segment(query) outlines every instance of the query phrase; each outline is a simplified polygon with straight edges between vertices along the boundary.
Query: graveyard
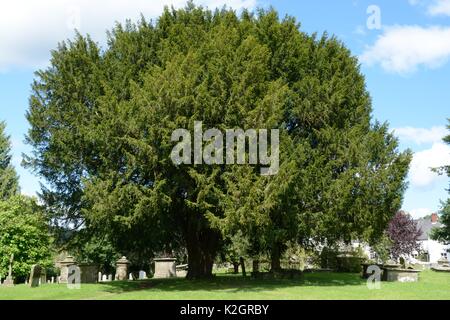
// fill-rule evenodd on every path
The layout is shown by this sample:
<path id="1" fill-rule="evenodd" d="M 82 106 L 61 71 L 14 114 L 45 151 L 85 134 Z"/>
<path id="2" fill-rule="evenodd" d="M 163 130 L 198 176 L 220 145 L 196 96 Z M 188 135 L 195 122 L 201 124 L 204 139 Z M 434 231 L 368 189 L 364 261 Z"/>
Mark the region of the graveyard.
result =
<path id="1" fill-rule="evenodd" d="M 296 16 L 274 6 L 237 10 L 226 6 L 214 9 L 188 1 L 184 7 L 164 6 L 157 14 L 102 26 L 102 34 L 79 32 L 51 41 L 56 46 L 43 49 L 49 56 L 28 76 L 25 107 L 12 118 L 0 115 L 0 300 L 28 299 L 33 300 L 162 300 L 209 299 L 220 300 L 365 299 L 450 299 L 450 200 L 447 187 L 450 174 L 450 121 L 447 111 L 433 115 L 433 123 L 422 129 L 422 114 L 412 128 L 402 120 L 411 113 L 407 108 L 396 116 L 377 112 L 386 105 L 392 110 L 408 104 L 400 93 L 426 90 L 374 88 L 369 67 L 371 54 L 363 55 L 353 47 L 326 25 L 304 29 Z M 378 98 L 386 93 L 389 100 L 402 102 L 394 108 Z M 425 139 L 434 154 L 429 156 L 419 147 Z"/>
<path id="2" fill-rule="evenodd" d="M 430 271 L 422 271 L 419 282 L 382 282 L 379 290 L 368 290 L 365 279 L 361 278 L 359 274 L 345 273 L 309 273 L 298 279 L 261 280 L 223 273 L 218 273 L 212 280 L 198 280 L 192 281 L 180 278 L 155 279 L 128 281 L 116 281 L 91 284 L 81 284 L 80 289 L 69 289 L 66 284 L 44 284 L 38 287 L 32 288 L 24 284 L 20 284 L 13 287 L 0 286 L 0 299 L 34 299 L 77 300 L 142 299 L 182 300 L 189 299 L 215 299 L 219 300 L 262 299 L 296 299 L 361 299 L 366 300 L 375 299 L 380 300 L 387 299 L 391 300 L 400 299 L 431 299 L 435 300 L 444 299 L 450 299 L 450 274 Z"/>

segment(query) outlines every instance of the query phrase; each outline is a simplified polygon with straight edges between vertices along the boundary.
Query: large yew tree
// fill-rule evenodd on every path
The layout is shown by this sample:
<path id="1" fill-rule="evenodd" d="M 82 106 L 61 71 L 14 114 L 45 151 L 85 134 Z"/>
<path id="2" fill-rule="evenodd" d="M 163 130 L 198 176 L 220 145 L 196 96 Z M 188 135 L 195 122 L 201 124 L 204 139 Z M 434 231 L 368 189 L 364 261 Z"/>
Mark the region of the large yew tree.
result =
<path id="1" fill-rule="evenodd" d="M 51 67 L 36 73 L 27 117 L 31 125 L 27 139 L 35 151 L 26 162 L 47 180 L 48 189 L 43 189 L 43 198 L 55 214 L 55 220 L 108 236 L 120 251 L 147 249 L 169 252 L 180 246 L 188 248 L 189 279 L 211 275 L 213 259 L 223 244 L 223 237 L 241 231 L 250 240 L 253 252 L 271 252 L 273 269 L 278 269 L 280 256 L 288 240 L 304 244 L 319 240 L 375 239 L 381 235 L 388 222 L 400 206 L 411 154 L 397 152 L 397 140 L 389 133 L 387 125 L 371 120 L 371 102 L 356 58 L 334 37 L 306 35 L 291 16 L 280 21 L 275 11 L 243 12 L 239 17 L 231 10 L 208 11 L 189 3 L 185 9 L 175 10 L 166 9 L 154 23 L 143 20 L 136 24 L 117 25 L 109 34 L 107 47 L 102 50 L 88 37 L 80 36 L 61 44 L 52 52 Z M 262 177 L 258 166 L 242 165 L 174 165 L 169 155 L 175 143 L 170 141 L 173 130 L 183 128 L 193 131 L 194 121 L 203 121 L 204 128 L 280 129 L 280 173 Z"/>

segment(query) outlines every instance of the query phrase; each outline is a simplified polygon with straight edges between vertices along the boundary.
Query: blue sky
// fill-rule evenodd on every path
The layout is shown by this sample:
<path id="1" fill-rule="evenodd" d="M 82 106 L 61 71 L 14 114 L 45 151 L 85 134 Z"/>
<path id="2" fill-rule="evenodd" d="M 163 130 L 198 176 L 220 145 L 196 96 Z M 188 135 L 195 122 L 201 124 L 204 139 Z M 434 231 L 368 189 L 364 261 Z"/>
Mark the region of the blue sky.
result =
<path id="1" fill-rule="evenodd" d="M 415 152 L 408 179 L 410 183 L 402 207 L 416 217 L 438 210 L 441 201 L 447 198 L 448 178 L 435 175 L 428 168 L 450 163 L 450 148 L 440 141 L 447 131 L 445 127 L 450 114 L 450 0 L 407 0 L 385 1 L 339 0 L 287 1 L 251 0 L 199 0 L 198 3 L 212 8 L 226 4 L 236 9 L 274 6 L 281 15 L 293 15 L 301 24 L 301 29 L 309 33 L 326 31 L 337 36 L 361 60 L 361 70 L 366 77 L 367 87 L 373 99 L 374 118 L 383 121 L 387 121 L 400 139 L 401 149 L 410 148 Z M 158 16 L 164 4 L 172 4 L 177 7 L 185 5 L 183 0 L 129 0 L 103 1 L 71 0 L 13 1 L 3 1 L 0 16 L 0 120 L 5 120 L 13 143 L 14 163 L 20 176 L 22 193 L 33 195 L 40 189 L 38 178 L 20 166 L 21 154 L 31 152 L 23 142 L 28 126 L 25 118 L 33 75 L 33 71 L 46 66 L 50 50 L 56 47 L 57 42 L 73 36 L 73 29 L 77 28 L 83 33 L 89 33 L 102 45 L 105 41 L 105 30 L 109 29 L 115 21 L 123 22 L 126 18 L 137 19 L 141 11 L 146 17 L 153 18 Z"/>

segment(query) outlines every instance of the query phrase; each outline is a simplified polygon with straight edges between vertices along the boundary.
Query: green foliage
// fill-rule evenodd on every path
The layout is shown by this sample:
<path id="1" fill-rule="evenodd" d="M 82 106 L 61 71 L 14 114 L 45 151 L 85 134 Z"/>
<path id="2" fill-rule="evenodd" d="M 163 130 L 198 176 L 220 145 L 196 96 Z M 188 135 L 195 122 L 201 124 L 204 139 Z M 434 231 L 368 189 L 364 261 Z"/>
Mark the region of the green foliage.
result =
<path id="1" fill-rule="evenodd" d="M 411 153 L 398 153 L 397 140 L 390 134 L 387 124 L 371 123 L 371 103 L 356 58 L 334 37 L 310 35 L 300 31 L 294 17 L 280 19 L 274 10 L 259 10 L 255 15 L 244 10 L 239 18 L 234 11 L 225 9 L 212 12 L 189 3 L 183 10 L 166 9 L 154 24 L 143 19 L 137 24 L 117 25 L 109 34 L 108 46 L 103 51 L 88 37 L 77 35 L 75 39 L 61 44 L 52 53 L 51 68 L 37 72 L 27 116 L 31 126 L 27 139 L 35 152 L 24 161 L 46 180 L 50 188 L 43 190 L 43 199 L 58 220 L 71 221 L 101 235 L 107 235 L 117 250 L 122 252 L 136 249 L 171 252 L 184 245 L 189 252 L 189 277 L 209 275 L 216 254 L 226 239 L 240 230 L 249 240 L 249 253 L 272 252 L 272 261 L 279 260 L 287 242 L 292 241 L 305 245 L 324 240 L 377 239 L 400 206 Z M 192 132 L 194 121 L 203 121 L 205 128 L 280 128 L 280 172 L 270 177 L 260 175 L 259 166 L 191 165 L 174 165 L 169 158 L 174 143 L 169 140 L 174 129 L 183 128 Z"/>
<path id="2" fill-rule="evenodd" d="M 85 236 L 84 230 L 77 234 L 73 240 L 74 245 L 70 247 L 77 262 L 99 264 L 100 268 L 103 272 L 111 272 L 115 270 L 116 262 L 121 256 L 115 249 L 107 238 L 103 238 L 96 236 Z"/>
<path id="3" fill-rule="evenodd" d="M 5 130 L 6 126 L 4 122 L 0 122 L 0 200 L 5 200 L 14 195 L 19 194 L 19 184 L 18 177 L 14 168 L 11 163 L 11 146 L 10 137 L 6 135 Z"/>
<path id="4" fill-rule="evenodd" d="M 361 263 L 365 261 L 368 258 L 365 254 L 361 247 L 353 248 L 349 251 L 342 251 L 338 245 L 334 245 L 332 246 L 325 246 L 322 250 L 319 256 L 320 262 L 320 268 L 326 268 L 336 270 L 342 272 L 352 272 L 352 273 L 361 271 Z"/>
<path id="5" fill-rule="evenodd" d="M 239 263 L 239 259 L 242 257 L 246 259 L 252 258 L 249 255 L 249 251 L 250 245 L 248 239 L 240 231 L 233 235 L 232 235 L 227 239 L 225 239 L 225 244 L 221 251 L 222 260 L 225 261 L 235 263 Z"/>
<path id="6" fill-rule="evenodd" d="M 443 228 L 438 229 L 434 229 L 431 237 L 436 240 L 444 242 L 450 242 L 450 197 L 446 201 L 442 203 L 442 208 L 440 212 L 440 222 L 444 225 Z M 448 177 L 450 178 L 450 166 L 446 166 L 441 168 L 440 167 L 440 171 L 446 171 Z M 446 143 L 450 145 L 450 134 L 443 139 Z M 449 125 L 448 123 L 447 127 L 450 131 L 450 119 L 448 119 Z M 450 192 L 450 187 L 448 191 Z"/>
<path id="7" fill-rule="evenodd" d="M 13 272 L 13 276 L 17 279 L 23 279 L 29 274 L 31 266 L 38 263 L 44 267 L 50 267 L 52 263 L 52 240 L 49 234 L 48 229 L 47 220 L 43 212 L 41 207 L 37 205 L 35 199 L 24 196 L 14 196 L 7 200 L 0 201 L 0 273 L 4 278 L 8 273 L 10 255 L 14 253 Z"/>
<path id="8" fill-rule="evenodd" d="M 326 268 L 336 270 L 337 268 L 337 256 L 339 255 L 339 251 L 337 247 L 331 247 L 325 246 L 322 250 L 319 256 L 320 262 L 320 267 L 322 268 Z"/>
<path id="9" fill-rule="evenodd" d="M 443 225 L 443 227 L 441 228 L 434 228 L 432 231 L 431 238 L 445 243 L 449 243 L 450 241 L 450 198 L 444 203 L 442 203 L 442 207 L 439 213 L 440 213 L 440 221 Z"/>
<path id="10" fill-rule="evenodd" d="M 379 241 L 372 245 L 372 248 L 375 252 L 379 261 L 382 263 L 384 263 L 389 260 L 391 255 L 389 254 L 391 253 L 392 241 L 386 233 L 384 233 L 382 237 L 379 240 Z"/>

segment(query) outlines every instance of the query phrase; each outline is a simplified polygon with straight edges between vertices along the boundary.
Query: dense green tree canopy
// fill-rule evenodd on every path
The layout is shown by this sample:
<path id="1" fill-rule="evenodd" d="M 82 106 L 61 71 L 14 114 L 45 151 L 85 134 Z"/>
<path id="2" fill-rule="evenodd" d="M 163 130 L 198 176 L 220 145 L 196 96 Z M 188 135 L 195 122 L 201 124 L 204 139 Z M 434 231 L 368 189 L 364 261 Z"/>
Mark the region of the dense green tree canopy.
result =
<path id="1" fill-rule="evenodd" d="M 48 222 L 42 207 L 38 206 L 35 199 L 24 196 L 18 195 L 5 200 L 0 201 L 0 275 L 5 278 L 8 274 L 10 254 L 14 254 L 14 258 L 12 271 L 15 279 L 20 279 L 24 280 L 29 274 L 33 264 L 40 264 L 45 267 L 51 266 L 52 262 L 52 240 L 49 233 Z"/>
<path id="2" fill-rule="evenodd" d="M 251 241 L 251 250 L 272 252 L 274 269 L 288 239 L 306 245 L 313 240 L 349 240 L 356 237 L 372 240 L 381 235 L 391 217 L 400 207 L 410 154 L 397 152 L 397 140 L 389 133 L 387 125 L 371 121 L 371 102 L 355 57 L 334 37 L 310 35 L 301 32 L 294 18 L 286 17 L 281 21 L 275 11 L 243 12 L 239 18 L 232 10 L 207 11 L 190 3 L 185 9 L 164 11 L 154 24 L 142 20 L 137 24 L 117 25 L 110 33 L 107 47 L 102 51 L 90 38 L 79 35 L 73 40 L 61 44 L 52 54 L 51 67 L 37 72 L 27 117 L 31 125 L 27 140 L 35 150 L 26 162 L 46 179 L 50 188 L 42 191 L 45 202 L 58 215 L 56 220 L 67 219 L 97 233 L 107 233 L 118 249 L 124 251 L 138 248 L 170 251 L 181 245 L 187 248 L 189 259 L 189 277 L 209 275 L 217 251 L 222 245 L 222 238 L 241 230 Z M 179 127 L 193 131 L 194 121 L 202 121 L 205 128 L 280 129 L 280 172 L 275 176 L 261 176 L 259 165 L 174 165 L 169 157 L 172 149 L 171 133 Z"/>
<path id="3" fill-rule="evenodd" d="M 6 135 L 5 130 L 6 126 L 4 122 L 0 122 L 0 200 L 5 200 L 14 195 L 18 194 L 19 190 L 19 186 L 18 177 L 14 168 L 11 163 L 11 146 L 10 137 Z"/>

